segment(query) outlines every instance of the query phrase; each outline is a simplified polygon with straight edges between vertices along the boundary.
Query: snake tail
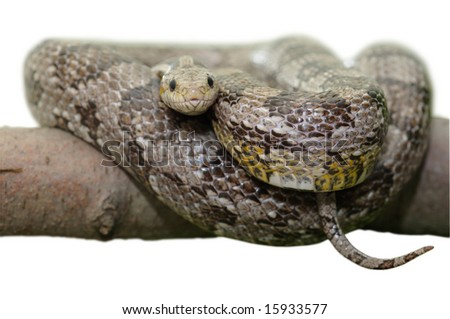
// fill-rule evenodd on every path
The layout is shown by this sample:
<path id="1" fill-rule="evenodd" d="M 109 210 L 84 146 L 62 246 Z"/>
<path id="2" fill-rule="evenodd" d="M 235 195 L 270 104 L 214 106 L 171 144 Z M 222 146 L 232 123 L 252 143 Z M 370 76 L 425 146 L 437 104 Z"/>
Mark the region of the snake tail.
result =
<path id="1" fill-rule="evenodd" d="M 346 258 L 362 267 L 370 269 L 391 269 L 405 264 L 434 248 L 433 246 L 426 246 L 401 256 L 389 259 L 379 258 L 370 256 L 363 253 L 355 247 L 353 245 L 348 239 L 340 227 L 336 213 L 337 212 L 335 195 L 334 191 L 329 193 L 317 193 L 316 197 L 323 230 L 326 236 L 339 253 Z"/>
<path id="2" fill-rule="evenodd" d="M 409 50 L 392 44 L 377 44 L 366 49 L 357 57 L 353 68 L 347 68 L 330 50 L 313 40 L 300 37 L 292 37 L 266 42 L 213 50 L 189 47 L 173 47 L 170 54 L 159 55 L 160 49 L 152 44 L 91 43 L 71 40 L 48 40 L 36 46 L 27 57 L 24 68 L 26 97 L 33 114 L 41 125 L 60 128 L 77 136 L 101 151 L 109 158 L 119 147 L 121 155 L 114 159 L 141 185 L 178 214 L 199 227 L 217 235 L 260 244 L 279 246 L 307 245 L 319 242 L 328 237 L 339 252 L 361 266 L 374 269 L 391 268 L 405 263 L 431 249 L 426 247 L 405 256 L 385 260 L 367 256 L 352 246 L 343 233 L 358 229 L 376 217 L 376 213 L 389 201 L 395 197 L 419 167 L 427 148 L 432 96 L 431 84 L 424 63 Z M 190 118 L 169 108 L 161 100 L 161 91 L 184 92 L 184 79 L 166 75 L 168 88 L 161 90 L 162 79 L 152 68 L 169 56 L 210 57 L 205 64 L 213 68 L 216 78 L 208 71 L 199 77 L 198 90 L 186 90 L 188 107 L 197 110 L 202 91 L 215 88 L 219 90 L 218 99 L 209 114 Z M 182 65 L 192 64 L 189 59 L 183 58 Z M 253 82 L 247 72 L 262 83 Z M 198 83 L 189 78 L 186 83 Z M 219 57 L 215 64 L 211 57 Z M 330 195 L 319 192 L 337 192 Z"/>

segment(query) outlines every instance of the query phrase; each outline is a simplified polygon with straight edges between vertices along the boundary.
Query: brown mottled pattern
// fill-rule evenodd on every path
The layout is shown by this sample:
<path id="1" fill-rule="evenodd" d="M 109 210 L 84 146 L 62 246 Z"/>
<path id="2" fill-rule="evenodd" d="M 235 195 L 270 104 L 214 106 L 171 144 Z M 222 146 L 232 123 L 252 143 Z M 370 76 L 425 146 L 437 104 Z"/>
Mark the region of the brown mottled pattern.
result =
<path id="1" fill-rule="evenodd" d="M 291 92 L 266 88 L 258 82 L 254 83 L 241 72 L 222 75 L 218 74 L 218 80 L 221 87 L 219 100 L 214 112 L 214 126 L 216 134 L 232 155 L 237 159 L 250 158 L 239 162 L 254 175 L 264 181 L 276 186 L 312 191 L 334 191 L 351 187 L 363 181 L 373 169 L 387 130 L 387 122 L 388 113 L 381 88 L 373 81 L 354 70 L 350 71 L 341 66 L 342 72 L 335 71 L 321 81 L 325 83 L 321 86 L 310 84 L 302 85 L 301 92 Z M 304 67 L 291 65 L 289 69 L 301 70 L 297 77 L 310 81 L 306 76 L 311 69 L 320 70 L 324 73 L 331 68 L 336 69 L 337 62 L 330 65 L 317 63 Z M 284 69 L 281 64 L 278 69 Z M 274 166 L 278 169 L 272 172 Z"/>
<path id="2" fill-rule="evenodd" d="M 279 188 L 265 184 L 248 175 L 221 146 L 213 132 L 207 116 L 191 118 L 178 114 L 164 106 L 159 100 L 159 80 L 154 78 L 149 67 L 158 58 L 150 53 L 147 61 L 145 52 L 152 52 L 152 46 L 145 45 L 130 47 L 118 44 L 88 44 L 56 40 L 43 42 L 31 52 L 26 61 L 25 70 L 26 95 L 33 113 L 42 125 L 59 127 L 72 133 L 111 155 L 118 155 L 118 149 L 126 155 L 117 159 L 139 182 L 182 216 L 199 226 L 220 235 L 257 243 L 273 245 L 298 245 L 314 243 L 325 239 L 314 193 Z M 223 49 L 228 61 L 255 61 L 245 69 L 259 75 L 262 81 L 279 83 L 281 90 L 304 90 L 325 92 L 312 103 L 333 109 L 351 109 L 352 105 L 369 100 L 369 116 L 354 125 L 362 127 L 351 143 L 357 143 L 361 131 L 373 136 L 376 141 L 381 140 L 385 126 L 375 123 L 375 119 L 386 119 L 387 113 L 382 110 L 380 90 L 384 92 L 390 111 L 390 124 L 382 151 L 371 175 L 357 187 L 336 192 L 337 214 L 340 224 L 345 231 L 355 229 L 373 219 L 378 209 L 397 193 L 420 163 L 426 148 L 430 108 L 430 86 L 422 63 L 410 51 L 394 46 L 379 45 L 368 49 L 356 59 L 356 67 L 372 77 L 358 87 L 362 75 L 358 71 L 339 68 L 340 84 L 356 84 L 337 99 L 327 93 L 330 87 L 337 87 L 334 67 L 324 74 L 320 56 L 332 67 L 338 61 L 317 43 L 311 42 L 301 50 L 292 45 L 292 39 L 286 39 L 286 46 L 279 42 L 266 52 L 267 44 L 237 47 L 232 50 Z M 281 94 L 257 103 L 266 103 L 268 112 L 283 115 L 285 126 L 289 123 L 300 126 L 302 119 L 294 117 L 306 102 L 299 103 Z M 312 124 L 316 133 L 329 134 L 327 125 L 350 124 L 350 117 L 367 116 L 360 113 L 336 113 L 326 120 L 317 115 L 318 122 Z M 238 87 L 227 96 L 222 95 L 218 106 L 231 105 L 246 88 Z M 177 54 L 205 55 L 201 49 L 178 47 Z M 220 49 L 211 48 L 220 65 Z M 295 111 L 285 108 L 285 100 L 296 107 Z M 371 147 L 371 142 L 361 142 L 361 147 Z M 267 66 L 262 72 L 259 68 L 260 64 Z M 364 93 L 353 96 L 360 88 Z M 238 135 L 253 137 L 247 132 Z M 306 131 L 300 134 L 309 134 L 307 124 Z M 301 80 L 309 74 L 309 80 Z M 255 96 L 255 91 L 247 90 Z"/>

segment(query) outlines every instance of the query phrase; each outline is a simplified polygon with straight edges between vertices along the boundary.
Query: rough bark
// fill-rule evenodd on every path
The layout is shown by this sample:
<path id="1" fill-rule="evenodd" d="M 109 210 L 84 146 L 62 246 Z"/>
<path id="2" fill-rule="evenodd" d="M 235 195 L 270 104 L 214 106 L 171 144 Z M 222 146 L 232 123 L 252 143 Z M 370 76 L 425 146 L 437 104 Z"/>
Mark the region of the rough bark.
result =
<path id="1" fill-rule="evenodd" d="M 178 216 L 154 197 L 134 183 L 132 179 L 121 169 L 101 166 L 102 154 L 82 141 L 60 130 L 45 128 L 26 129 L 22 128 L 0 128 L 0 235 L 36 235 L 59 236 L 104 240 L 116 238 L 135 238 L 150 239 L 208 237 L 210 234 L 197 228 Z M 366 227 L 375 230 L 412 234 L 431 234 L 449 237 L 449 184 L 448 119 L 433 119 L 432 140 L 429 152 L 421 171 L 395 201 L 389 205 L 377 221 Z"/>
<path id="2" fill-rule="evenodd" d="M 0 235 L 41 235 L 74 237 L 105 240 L 115 238 L 131 238 L 156 239 L 207 236 L 209 235 L 178 216 L 152 196 L 143 190 L 119 167 L 104 167 L 99 165 L 104 157 L 95 149 L 72 135 L 57 129 L 41 128 L 28 129 L 18 128 L 1 128 L 0 133 L 0 153 L 2 154 L 0 164 Z"/>

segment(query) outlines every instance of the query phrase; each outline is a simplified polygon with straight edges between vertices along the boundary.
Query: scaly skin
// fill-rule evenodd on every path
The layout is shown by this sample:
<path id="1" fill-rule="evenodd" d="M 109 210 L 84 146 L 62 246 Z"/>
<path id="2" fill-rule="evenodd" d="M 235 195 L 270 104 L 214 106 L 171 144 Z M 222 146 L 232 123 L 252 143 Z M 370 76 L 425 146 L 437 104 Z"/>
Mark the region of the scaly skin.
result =
<path id="1" fill-rule="evenodd" d="M 328 219 L 339 229 L 346 231 L 358 228 L 373 218 L 377 210 L 397 193 L 418 166 L 426 148 L 429 118 L 429 85 L 423 65 L 409 51 L 393 46 L 379 46 L 366 50 L 357 60 L 358 67 L 376 78 L 388 101 L 392 121 L 372 174 L 357 186 L 316 198 L 316 193 L 285 189 L 265 184 L 249 176 L 233 159 L 217 141 L 206 116 L 190 118 L 168 109 L 159 99 L 159 79 L 146 64 L 136 58 L 137 53 L 142 55 L 151 48 L 101 44 L 92 45 L 62 41 L 47 41 L 35 48 L 27 58 L 25 69 L 25 84 L 29 103 L 35 116 L 41 124 L 65 129 L 112 156 L 144 186 L 181 215 L 198 226 L 220 235 L 257 243 L 273 245 L 298 245 L 314 243 L 338 235 L 343 237 L 343 231 L 333 232 Z M 289 83 L 303 90 L 298 81 L 293 81 L 292 74 L 310 74 L 312 81 L 319 81 L 324 70 L 314 73 L 320 63 L 319 57 L 314 63 L 301 64 L 302 59 L 315 56 L 320 47 L 315 42 L 291 39 L 243 48 L 242 52 L 235 46 L 234 55 L 247 54 L 244 60 L 256 62 L 247 69 L 257 69 L 260 61 L 247 55 L 261 56 L 261 49 L 265 53 L 267 70 L 258 72 L 264 80 L 279 82 L 283 90 L 290 90 Z M 368 111 L 377 113 L 362 120 L 358 112 L 353 116 L 364 123 L 349 124 L 348 128 L 361 127 L 376 128 L 374 138 L 381 140 L 385 124 L 374 124 L 375 119 L 387 119 L 376 90 L 375 98 L 369 94 Z M 246 89 L 238 86 L 228 94 L 223 88 L 213 116 L 218 121 L 217 110 L 220 106 L 255 97 L 255 89 L 248 90 L 251 95 L 237 98 L 236 94 Z M 299 71 L 289 73 L 293 66 L 286 67 L 286 72 L 273 73 L 283 65 L 272 61 L 286 61 L 282 58 L 266 60 L 271 54 L 285 56 L 299 67 Z M 353 257 L 362 254 L 343 254 L 348 258 L 361 265 L 377 269 L 378 262 L 360 262 Z M 336 209 L 330 214 L 324 204 L 328 196 L 336 196 Z M 269 111 L 268 121 L 282 113 L 278 105 L 274 105 L 275 109 Z M 352 106 L 336 101 L 347 114 L 351 114 Z M 332 75 L 323 79 L 328 85 L 338 78 Z M 118 152 L 116 146 L 124 150 L 124 157 Z M 297 58 L 288 57 L 295 52 L 300 53 Z M 343 85 L 345 77 L 337 81 Z M 350 128 L 345 134 L 354 134 Z M 389 267 L 398 265 L 386 263 Z M 339 184 L 334 182 L 324 186 Z"/>

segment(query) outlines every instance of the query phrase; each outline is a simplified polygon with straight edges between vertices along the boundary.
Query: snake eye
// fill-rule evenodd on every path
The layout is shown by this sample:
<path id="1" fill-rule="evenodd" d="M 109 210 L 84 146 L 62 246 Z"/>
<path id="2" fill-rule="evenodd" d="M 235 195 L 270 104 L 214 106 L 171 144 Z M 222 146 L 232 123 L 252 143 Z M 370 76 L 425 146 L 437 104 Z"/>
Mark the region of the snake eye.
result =
<path id="1" fill-rule="evenodd" d="M 211 88 L 215 87 L 214 86 L 214 79 L 213 81 L 212 77 L 208 76 L 207 80 L 208 84 L 210 87 Z"/>
<path id="2" fill-rule="evenodd" d="M 175 79 L 172 79 L 169 84 L 170 91 L 172 92 L 174 91 L 176 87 L 176 83 Z"/>

